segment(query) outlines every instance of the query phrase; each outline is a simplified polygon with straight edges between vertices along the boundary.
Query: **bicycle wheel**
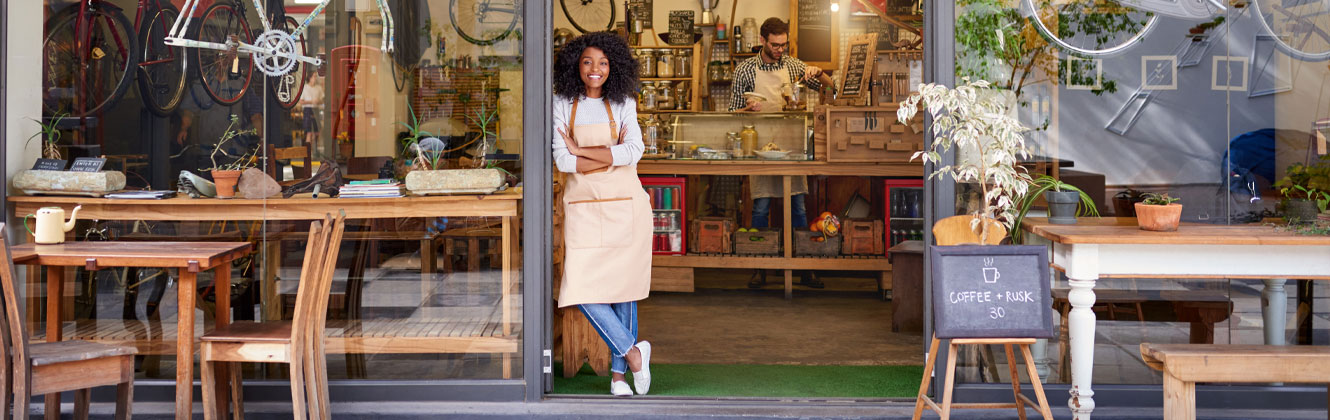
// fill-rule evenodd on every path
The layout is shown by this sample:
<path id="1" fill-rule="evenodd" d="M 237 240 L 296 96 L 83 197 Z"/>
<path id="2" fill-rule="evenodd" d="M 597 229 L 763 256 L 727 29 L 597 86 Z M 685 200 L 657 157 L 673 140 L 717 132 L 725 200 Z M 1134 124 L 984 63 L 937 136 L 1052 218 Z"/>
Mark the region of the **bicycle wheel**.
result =
<path id="1" fill-rule="evenodd" d="M 137 84 L 144 103 L 148 110 L 158 116 L 168 116 L 179 106 L 185 94 L 186 74 L 188 66 L 184 48 L 167 46 L 164 40 L 180 13 L 170 6 L 161 9 L 142 23 L 140 30 L 142 48 L 138 67 Z"/>
<path id="2" fill-rule="evenodd" d="M 193 48 L 196 56 L 198 78 L 208 96 L 218 103 L 225 105 L 233 105 L 239 101 L 247 91 L 254 70 L 252 58 L 233 49 L 224 51 L 205 48 Z M 215 3 L 204 12 L 201 25 L 194 39 L 204 42 L 224 44 L 229 40 L 246 41 L 250 40 L 250 29 L 245 19 L 231 3 Z"/>
<path id="3" fill-rule="evenodd" d="M 117 102 L 124 94 L 133 75 L 130 71 L 137 63 L 137 58 L 132 52 L 137 51 L 136 38 L 126 17 L 114 6 L 97 3 L 96 7 L 90 7 L 81 23 L 77 17 L 79 6 L 68 7 L 48 21 L 43 46 L 43 107 L 48 116 L 66 112 L 72 117 L 81 117 L 95 114 Z"/>
<path id="4" fill-rule="evenodd" d="M 1111 56 L 1122 52 L 1141 41 L 1155 25 L 1158 17 L 1153 13 L 1126 6 L 1112 0 L 1024 0 L 1030 22 L 1042 36 L 1065 53 L 1085 57 Z"/>
<path id="5" fill-rule="evenodd" d="M 307 63 L 296 62 L 297 69 L 278 77 L 272 77 L 269 91 L 282 109 L 291 109 L 299 102 L 305 83 L 310 76 L 311 70 Z M 282 21 L 281 28 L 288 33 L 292 33 L 299 27 L 299 23 L 293 17 L 287 16 Z M 307 51 L 307 42 L 303 32 L 296 40 L 296 54 L 305 56 Z"/>
<path id="6" fill-rule="evenodd" d="M 1269 34 L 1278 49 L 1289 55 L 1304 61 L 1323 61 L 1330 57 L 1330 4 L 1322 0 L 1254 0 L 1253 4 L 1257 13 L 1256 20 L 1260 23 L 1265 34 Z"/>
<path id="7" fill-rule="evenodd" d="M 508 37 L 516 26 L 518 19 L 521 14 L 521 0 L 450 0 L 449 19 L 461 38 L 473 44 L 481 46 L 491 45 Z"/>
<path id="8" fill-rule="evenodd" d="M 572 25 L 582 33 L 601 31 L 607 31 L 612 28 L 616 17 L 614 0 L 560 0 L 560 6 Z"/>

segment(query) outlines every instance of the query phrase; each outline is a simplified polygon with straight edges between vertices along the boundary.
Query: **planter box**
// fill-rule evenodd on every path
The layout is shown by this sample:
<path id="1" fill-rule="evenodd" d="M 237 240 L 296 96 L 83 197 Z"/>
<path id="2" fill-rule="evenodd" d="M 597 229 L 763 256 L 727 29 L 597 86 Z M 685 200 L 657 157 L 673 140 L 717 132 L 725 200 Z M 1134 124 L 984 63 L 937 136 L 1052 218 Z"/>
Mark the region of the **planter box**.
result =
<path id="1" fill-rule="evenodd" d="M 822 237 L 821 232 L 815 232 L 808 230 L 795 230 L 793 233 L 794 251 L 794 256 L 804 256 L 827 257 L 836 256 L 840 254 L 842 246 L 842 240 L 839 236 L 826 238 L 824 241 L 818 242 L 812 239 Z"/>
<path id="2" fill-rule="evenodd" d="M 50 195 L 76 195 L 96 197 L 124 189 L 126 182 L 125 174 L 117 171 L 80 172 L 37 170 L 22 170 L 14 177 L 13 187 L 29 195 L 45 194 Z"/>
<path id="3" fill-rule="evenodd" d="M 450 170 L 417 170 L 409 172 L 405 179 L 405 186 L 412 193 L 416 195 L 445 194 L 489 194 L 497 191 L 504 185 L 505 179 L 503 172 L 497 169 L 454 169 Z"/>
<path id="4" fill-rule="evenodd" d="M 731 233 L 732 234 L 735 228 L 732 220 L 725 218 L 701 218 L 692 221 L 692 225 L 689 234 L 690 253 L 711 253 L 730 254 L 734 252 Z"/>
<path id="5" fill-rule="evenodd" d="M 841 253 L 845 255 L 885 255 L 885 240 L 883 222 L 879 220 L 855 219 L 848 219 L 843 222 L 841 234 L 844 238 Z"/>
<path id="6" fill-rule="evenodd" d="M 756 232 L 734 232 L 734 245 L 736 254 L 749 255 L 776 255 L 781 253 L 781 239 L 782 237 L 780 229 L 763 229 Z"/>

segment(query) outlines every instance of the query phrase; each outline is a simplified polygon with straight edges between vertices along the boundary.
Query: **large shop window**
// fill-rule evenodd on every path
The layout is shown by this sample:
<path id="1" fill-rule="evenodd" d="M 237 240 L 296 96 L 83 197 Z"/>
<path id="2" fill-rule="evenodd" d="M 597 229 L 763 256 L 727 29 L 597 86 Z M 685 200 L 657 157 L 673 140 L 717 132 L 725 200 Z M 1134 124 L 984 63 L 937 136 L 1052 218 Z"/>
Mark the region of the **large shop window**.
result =
<path id="1" fill-rule="evenodd" d="M 412 380 L 520 378 L 522 366 L 519 350 L 523 338 L 520 254 L 523 81 L 521 1 L 508 0 L 365 0 L 343 1 L 269 0 L 132 0 L 52 1 L 43 9 L 45 22 L 24 22 L 43 37 L 43 60 L 11 62 L 11 70 L 42 73 L 42 118 L 57 122 L 61 138 L 50 150 L 68 160 L 85 156 L 105 156 L 105 169 L 123 172 L 128 189 L 177 190 L 177 198 L 146 200 L 87 199 L 70 240 L 245 241 L 255 250 L 231 265 L 231 319 L 276 322 L 293 318 L 310 220 L 345 210 L 348 221 L 333 279 L 326 329 L 330 379 Z M 178 272 L 158 269 L 71 269 L 65 274 L 64 337 L 129 342 L 140 349 L 138 374 L 146 378 L 175 378 Z M 217 301 L 211 273 L 197 283 L 198 335 L 213 328 Z M 243 169 L 236 198 L 214 198 L 225 191 L 218 169 Z M 285 370 L 246 369 L 246 378 L 283 378 Z M 30 321 L 42 323 L 43 298 L 29 301 Z M 29 275 L 29 297 L 42 295 L 41 275 Z M 44 198 L 12 198 L 34 207 Z"/>
<path id="2" fill-rule="evenodd" d="M 1230 225 L 1267 222 L 1278 217 L 1301 217 L 1289 199 L 1305 198 L 1306 192 L 1281 191 L 1288 181 L 1311 189 L 1306 172 L 1326 173 L 1324 130 L 1330 113 L 1330 95 L 1325 95 L 1330 53 L 1330 16 L 1321 2 L 1250 1 L 1141 2 L 1020 0 L 959 0 L 955 11 L 956 77 L 991 80 L 1014 107 L 1021 120 L 1032 129 L 1026 136 L 1043 165 L 1031 165 L 1040 173 L 1056 176 L 1090 193 L 1104 216 L 1135 216 L 1132 204 L 1144 192 L 1167 193 L 1182 200 L 1184 222 Z M 1140 360 L 1139 343 L 1324 344 L 1326 308 L 1310 305 L 1312 295 L 1326 293 L 1325 285 L 1304 281 L 1271 281 L 1212 278 L 1115 278 L 1098 280 L 1093 380 L 1097 384 L 1158 384 L 1162 378 Z M 1068 283 L 1060 272 L 1053 285 L 1057 322 L 1064 326 L 1058 338 L 1045 341 L 1039 371 L 1048 382 L 1067 383 L 1071 377 L 1065 326 Z M 970 382 L 1005 381 L 1006 368 L 993 365 L 1004 358 L 978 352 L 959 361 Z M 1262 293 L 1271 300 L 1275 315 L 1262 317 Z M 962 195 L 958 208 L 974 201 Z"/>

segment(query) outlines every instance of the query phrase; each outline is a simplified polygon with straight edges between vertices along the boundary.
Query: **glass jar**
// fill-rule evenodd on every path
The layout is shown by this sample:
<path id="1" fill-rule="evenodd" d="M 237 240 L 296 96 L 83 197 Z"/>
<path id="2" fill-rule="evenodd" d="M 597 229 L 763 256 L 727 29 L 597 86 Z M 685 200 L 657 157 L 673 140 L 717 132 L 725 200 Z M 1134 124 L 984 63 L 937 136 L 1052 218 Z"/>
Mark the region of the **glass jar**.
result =
<path id="1" fill-rule="evenodd" d="M 644 153 L 653 155 L 660 153 L 659 148 L 659 127 L 655 119 L 656 118 L 646 118 L 641 125 L 643 142 L 644 144 Z"/>
<path id="2" fill-rule="evenodd" d="M 691 77 L 692 55 L 691 51 L 687 50 L 682 50 L 675 53 L 674 63 L 675 67 L 674 71 L 675 77 L 683 78 L 687 78 Z"/>
<path id="3" fill-rule="evenodd" d="M 741 141 L 742 157 L 751 157 L 756 149 L 758 141 L 758 134 L 753 124 L 745 124 L 739 134 Z"/>
<path id="4" fill-rule="evenodd" d="M 656 77 L 663 78 L 670 78 L 674 77 L 674 55 L 670 50 L 666 49 L 657 51 L 656 60 Z"/>
<path id="5" fill-rule="evenodd" d="M 684 110 L 690 109 L 691 98 L 689 95 L 689 84 L 684 82 L 676 82 L 673 91 L 675 99 L 675 104 L 677 109 Z"/>
<path id="6" fill-rule="evenodd" d="M 654 50 L 646 49 L 637 49 L 637 58 L 639 61 L 641 68 L 641 73 L 640 77 L 649 78 L 656 77 L 657 72 L 656 55 Z"/>
<path id="7" fill-rule="evenodd" d="M 657 93 L 655 89 L 650 87 L 650 83 L 643 83 L 644 89 L 640 92 L 639 109 L 645 111 L 653 111 L 657 110 Z"/>
<path id="8" fill-rule="evenodd" d="M 714 81 L 723 81 L 724 78 L 722 70 L 724 65 L 719 61 L 713 61 L 708 64 L 708 79 Z"/>
<path id="9" fill-rule="evenodd" d="M 727 62 L 722 65 L 722 70 L 723 80 L 728 81 L 733 81 L 733 74 L 734 64 L 731 62 Z"/>
<path id="10" fill-rule="evenodd" d="M 739 134 L 736 132 L 726 132 L 727 145 L 733 157 L 738 157 L 742 156 L 742 143 Z"/>
<path id="11" fill-rule="evenodd" d="M 748 17 L 743 19 L 742 28 L 744 41 L 743 52 L 751 52 L 752 48 L 758 44 L 759 27 L 754 17 Z"/>
<path id="12" fill-rule="evenodd" d="M 672 83 L 668 81 L 660 81 L 655 84 L 656 97 L 657 103 L 657 109 L 662 110 L 672 110 L 676 108 L 673 98 L 672 89 Z"/>

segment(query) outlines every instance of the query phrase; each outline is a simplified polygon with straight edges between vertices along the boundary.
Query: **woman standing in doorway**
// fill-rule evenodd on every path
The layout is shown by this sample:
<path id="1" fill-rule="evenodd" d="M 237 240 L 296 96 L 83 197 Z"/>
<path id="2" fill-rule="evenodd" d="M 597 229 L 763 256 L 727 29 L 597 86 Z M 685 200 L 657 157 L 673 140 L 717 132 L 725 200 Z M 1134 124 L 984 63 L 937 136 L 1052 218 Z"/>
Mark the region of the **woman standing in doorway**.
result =
<path id="1" fill-rule="evenodd" d="M 611 393 L 620 397 L 648 393 L 651 381 L 649 366 L 651 347 L 647 341 L 637 342 L 637 302 L 647 297 L 650 289 L 652 224 L 650 203 L 637 175 L 636 165 L 644 150 L 640 128 L 637 122 L 635 97 L 639 87 L 639 66 L 625 40 L 607 32 L 584 34 L 565 45 L 556 58 L 553 77 L 555 92 L 553 154 L 558 170 L 569 174 L 563 198 L 565 251 L 564 272 L 558 303 L 561 308 L 575 305 L 582 311 L 613 353 Z M 634 388 L 630 388 L 624 377 L 627 370 L 633 371 Z"/>

